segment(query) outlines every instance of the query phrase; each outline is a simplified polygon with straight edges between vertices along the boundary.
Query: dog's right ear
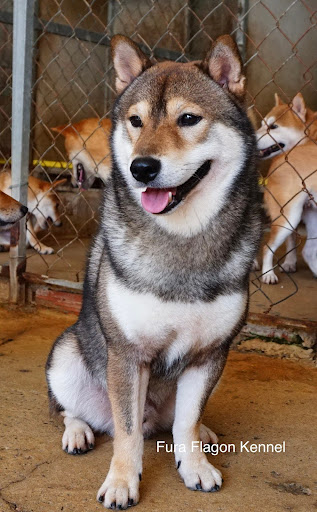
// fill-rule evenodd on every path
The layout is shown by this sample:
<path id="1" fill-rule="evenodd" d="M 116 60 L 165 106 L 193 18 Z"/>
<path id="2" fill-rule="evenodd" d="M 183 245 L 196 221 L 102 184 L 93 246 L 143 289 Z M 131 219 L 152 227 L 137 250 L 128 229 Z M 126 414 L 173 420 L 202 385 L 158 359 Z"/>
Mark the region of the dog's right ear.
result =
<path id="1" fill-rule="evenodd" d="M 304 99 L 301 93 L 299 93 L 293 98 L 292 103 L 292 110 L 298 115 L 300 119 L 304 122 L 306 121 L 306 108 Z"/>
<path id="2" fill-rule="evenodd" d="M 217 38 L 201 65 L 204 71 L 208 73 L 214 81 L 234 95 L 240 100 L 243 100 L 245 95 L 246 79 L 243 73 L 241 58 L 236 44 L 230 35 L 224 35 Z"/>
<path id="3" fill-rule="evenodd" d="M 138 76 L 146 69 L 152 65 L 149 59 L 131 39 L 122 35 L 114 35 L 111 40 L 111 50 L 113 62 L 117 77 L 116 78 L 116 88 L 118 93 L 120 93 Z"/>

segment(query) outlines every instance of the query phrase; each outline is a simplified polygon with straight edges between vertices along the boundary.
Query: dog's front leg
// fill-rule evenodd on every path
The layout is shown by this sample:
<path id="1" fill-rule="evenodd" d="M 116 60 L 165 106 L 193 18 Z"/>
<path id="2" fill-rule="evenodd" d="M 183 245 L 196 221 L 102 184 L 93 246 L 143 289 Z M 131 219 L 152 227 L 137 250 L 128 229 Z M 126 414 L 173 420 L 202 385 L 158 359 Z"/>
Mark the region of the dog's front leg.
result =
<path id="1" fill-rule="evenodd" d="M 121 355 L 115 354 L 109 351 L 108 356 L 107 374 L 108 392 L 111 403 L 114 426 L 114 451 L 113 456 L 108 474 L 97 495 L 97 499 L 103 503 L 105 507 L 115 509 L 124 509 L 137 503 L 139 499 L 139 484 L 142 472 L 143 439 L 142 426 L 145 401 L 149 377 L 149 368 L 127 360 Z"/>
<path id="2" fill-rule="evenodd" d="M 36 232 L 33 226 L 31 218 L 30 217 L 27 221 L 27 231 L 26 233 L 27 243 L 38 252 L 41 254 L 50 254 L 54 253 L 54 249 L 47 246 L 40 242 L 36 235 Z"/>
<path id="3" fill-rule="evenodd" d="M 212 390 L 216 384 L 222 372 L 226 358 L 221 355 L 219 359 L 213 363 L 198 367 L 192 367 L 186 370 L 179 378 L 176 399 L 175 418 L 173 428 L 174 445 L 176 465 L 182 478 L 186 486 L 193 490 L 199 490 L 213 492 L 219 490 L 222 484 L 222 476 L 220 472 L 209 463 L 205 454 L 201 449 L 200 436 L 200 422 L 206 402 Z"/>

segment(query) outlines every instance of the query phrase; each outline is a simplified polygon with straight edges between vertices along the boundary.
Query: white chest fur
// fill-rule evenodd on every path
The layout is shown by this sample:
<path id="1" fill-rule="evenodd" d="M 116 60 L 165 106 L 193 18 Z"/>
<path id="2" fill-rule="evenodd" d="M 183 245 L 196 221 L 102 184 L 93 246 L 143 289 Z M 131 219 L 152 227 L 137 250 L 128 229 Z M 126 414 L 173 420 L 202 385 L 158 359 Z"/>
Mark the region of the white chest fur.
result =
<path id="1" fill-rule="evenodd" d="M 211 303 L 200 302 L 192 303 L 170 302 L 164 302 L 152 294 L 148 293 L 138 293 L 131 290 L 112 278 L 108 283 L 107 292 L 108 303 L 112 314 L 129 342 L 136 344 L 147 351 L 164 349 L 168 342 L 167 360 L 171 363 L 177 357 L 184 355 L 194 346 L 198 349 L 211 345 L 215 341 L 226 337 L 234 327 L 245 310 L 247 297 L 241 292 L 220 296 Z M 170 343 L 171 333 L 174 341 Z"/>

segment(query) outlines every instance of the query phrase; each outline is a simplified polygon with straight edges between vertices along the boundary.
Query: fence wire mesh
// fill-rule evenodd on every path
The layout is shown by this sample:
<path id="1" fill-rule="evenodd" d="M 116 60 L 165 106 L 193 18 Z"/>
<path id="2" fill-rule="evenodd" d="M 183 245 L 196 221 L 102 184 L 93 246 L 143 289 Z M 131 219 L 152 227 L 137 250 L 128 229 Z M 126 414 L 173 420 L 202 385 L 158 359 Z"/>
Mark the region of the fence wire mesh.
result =
<path id="1" fill-rule="evenodd" d="M 29 186 L 30 215 L 27 226 L 30 248 L 27 252 L 27 272 L 73 281 L 82 281 L 87 247 L 98 223 L 98 203 L 110 169 L 109 138 L 111 107 L 115 98 L 113 69 L 110 57 L 109 41 L 112 35 L 118 33 L 132 37 L 152 59 L 184 61 L 202 58 L 216 37 L 227 32 L 234 37 L 240 49 L 248 82 L 247 101 L 250 117 L 257 129 L 262 122 L 260 148 L 270 133 L 271 159 L 258 162 L 267 205 L 271 218 L 265 237 L 268 244 L 262 270 L 255 270 L 250 281 L 251 299 L 259 312 L 268 311 L 311 285 L 311 271 L 317 273 L 317 167 L 299 164 L 302 157 L 296 153 L 301 146 L 316 154 L 317 120 L 313 112 L 317 110 L 316 21 L 316 1 L 232 0 L 161 0 L 37 0 L 35 10 L 30 171 Z M 2 172 L 10 171 L 11 140 L 11 120 L 12 2 L 1 0 L 0 5 L 0 154 Z M 285 142 L 274 125 L 284 128 L 291 114 L 294 123 L 291 142 Z M 296 278 L 292 273 L 296 265 L 296 250 L 306 242 L 304 257 L 310 271 L 301 263 Z M 267 286 L 278 278 L 273 269 L 285 270 L 278 287 Z M 280 114 L 268 117 L 275 101 Z M 282 238 L 287 244 L 286 250 L 279 247 Z M 298 222 L 304 216 L 306 231 Z M 277 155 L 282 152 L 282 161 Z"/>

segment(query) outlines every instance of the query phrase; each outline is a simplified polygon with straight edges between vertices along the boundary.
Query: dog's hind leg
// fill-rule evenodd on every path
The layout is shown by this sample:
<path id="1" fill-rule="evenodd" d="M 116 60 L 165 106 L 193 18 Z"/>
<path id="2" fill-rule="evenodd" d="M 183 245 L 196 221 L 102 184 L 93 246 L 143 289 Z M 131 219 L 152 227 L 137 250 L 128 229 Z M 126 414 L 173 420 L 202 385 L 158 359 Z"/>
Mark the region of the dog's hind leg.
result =
<path id="1" fill-rule="evenodd" d="M 26 230 L 27 241 L 31 247 L 41 254 L 50 254 L 54 253 L 54 249 L 40 242 L 36 235 L 36 233 L 31 220 L 30 217 L 27 221 L 27 232 Z"/>
<path id="2" fill-rule="evenodd" d="M 168 394 L 166 398 L 159 408 L 153 406 L 153 400 L 148 401 L 148 396 L 145 406 L 145 413 L 143 423 L 143 433 L 145 438 L 151 437 L 154 433 L 171 431 L 175 416 L 176 389 Z M 203 424 L 200 424 L 200 440 L 205 444 L 214 444 L 218 443 L 218 437 L 211 429 Z"/>
<path id="3" fill-rule="evenodd" d="M 304 260 L 311 270 L 314 276 L 317 277 L 317 207 L 313 206 L 305 207 L 303 215 L 303 220 L 306 226 L 307 236 L 306 242 L 302 253 Z"/>
<path id="4" fill-rule="evenodd" d="M 64 418 L 65 430 L 62 441 L 62 446 L 65 451 L 72 454 L 83 453 L 94 446 L 93 429 L 102 432 L 113 433 L 113 426 L 111 408 L 107 392 L 104 386 L 94 380 L 87 368 L 79 351 L 76 336 L 73 332 L 67 330 L 56 342 L 52 350 L 47 363 L 46 371 L 51 409 L 61 413 Z"/>
<path id="5" fill-rule="evenodd" d="M 286 240 L 286 256 L 282 264 L 281 265 L 281 271 L 288 273 L 296 272 L 297 257 L 296 250 L 296 233 L 294 230 L 289 236 Z"/>
<path id="6" fill-rule="evenodd" d="M 74 455 L 84 453 L 94 448 L 94 443 L 95 443 L 93 431 L 92 430 L 87 423 L 80 419 L 71 417 L 70 413 L 66 411 L 60 413 L 64 416 L 64 420 L 65 430 L 62 439 L 62 447 L 65 452 Z"/>

